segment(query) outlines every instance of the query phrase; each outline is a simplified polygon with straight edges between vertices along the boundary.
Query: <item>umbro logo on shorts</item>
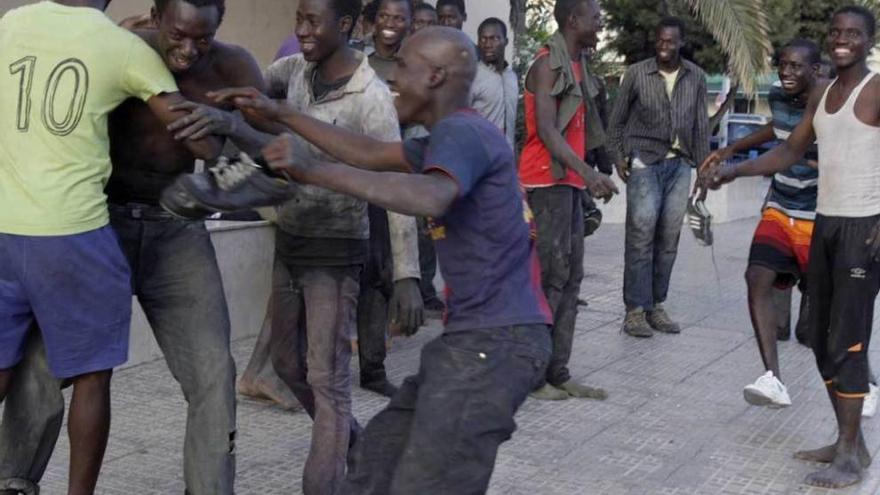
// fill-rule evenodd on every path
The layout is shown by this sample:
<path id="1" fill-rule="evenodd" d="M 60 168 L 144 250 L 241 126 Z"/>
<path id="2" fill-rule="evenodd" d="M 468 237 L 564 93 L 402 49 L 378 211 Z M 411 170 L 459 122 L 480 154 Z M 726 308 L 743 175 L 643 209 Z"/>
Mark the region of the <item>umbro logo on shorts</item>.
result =
<path id="1" fill-rule="evenodd" d="M 856 267 L 858 268 L 852 268 L 851 271 L 851 278 L 860 279 L 865 279 L 866 277 L 866 270 L 862 268 Z"/>

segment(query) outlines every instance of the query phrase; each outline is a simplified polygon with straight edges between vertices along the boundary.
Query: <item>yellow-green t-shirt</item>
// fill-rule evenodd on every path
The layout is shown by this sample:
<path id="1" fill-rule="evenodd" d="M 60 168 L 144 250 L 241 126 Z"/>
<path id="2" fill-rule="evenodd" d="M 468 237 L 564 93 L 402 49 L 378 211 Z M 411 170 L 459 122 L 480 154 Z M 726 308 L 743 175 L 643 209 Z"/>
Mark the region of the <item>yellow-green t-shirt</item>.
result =
<path id="1" fill-rule="evenodd" d="M 671 102 L 674 92 L 675 85 L 680 69 L 677 69 L 676 71 L 669 73 L 663 71 L 659 71 L 665 82 L 667 94 Z M 676 155 L 675 151 L 681 151 L 680 140 L 676 135 L 670 151 L 667 155 L 667 159 L 673 157 Z"/>
<path id="2" fill-rule="evenodd" d="M 101 228 L 109 222 L 103 189 L 111 173 L 107 124 L 109 113 L 127 98 L 134 97 L 145 101 L 158 94 L 178 91 L 174 79 L 156 52 L 135 35 L 117 26 L 98 9 L 83 7 L 68 7 L 49 1 L 12 10 L 0 19 L 0 233 L 35 236 L 71 235 Z"/>

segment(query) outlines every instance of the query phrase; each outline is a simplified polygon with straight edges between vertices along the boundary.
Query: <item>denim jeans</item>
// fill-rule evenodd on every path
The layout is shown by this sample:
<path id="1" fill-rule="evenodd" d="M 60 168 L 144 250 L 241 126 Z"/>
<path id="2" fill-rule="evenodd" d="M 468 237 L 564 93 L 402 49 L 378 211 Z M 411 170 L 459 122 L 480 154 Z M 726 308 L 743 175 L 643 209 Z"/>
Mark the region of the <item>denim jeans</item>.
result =
<path id="1" fill-rule="evenodd" d="M 555 386 L 563 384 L 571 378 L 567 365 L 571 356 L 577 311 L 577 302 L 583 277 L 584 237 L 583 209 L 581 191 L 569 186 L 555 186 L 535 189 L 529 192 L 528 201 L 534 216 L 537 228 L 537 250 L 541 268 L 542 287 L 551 309 L 554 323 L 552 331 L 553 354 L 548 366 L 546 381 Z"/>
<path id="2" fill-rule="evenodd" d="M 639 308 L 649 310 L 666 300 L 672 271 L 677 254 L 680 234 L 686 210 L 690 186 L 691 168 L 686 161 L 676 158 L 661 161 L 641 169 L 631 169 L 627 187 L 627 207 L 625 241 L 624 300 L 627 310 Z"/>
<path id="3" fill-rule="evenodd" d="M 350 432 L 353 422 L 351 407 L 351 375 L 349 367 L 351 359 L 351 338 L 355 330 L 355 316 L 359 286 L 360 266 L 297 266 L 286 263 L 276 252 L 273 279 L 272 360 L 278 374 L 291 389 L 306 411 L 314 421 L 310 447 L 303 473 L 303 491 L 305 495 L 334 495 L 344 479 Z"/>
<path id="4" fill-rule="evenodd" d="M 486 493 L 499 446 L 511 437 L 516 428 L 514 415 L 531 390 L 542 382 L 551 352 L 551 337 L 545 325 L 530 325 L 444 333 L 423 347 L 418 374 L 407 378 L 388 406 L 371 420 L 355 446 L 353 465 L 341 493 L 347 495 L 467 495 Z"/>
<path id="5" fill-rule="evenodd" d="M 174 219 L 155 207 L 110 205 L 111 222 L 131 266 L 133 290 L 145 313 L 172 374 L 179 383 L 188 404 L 184 451 L 184 476 L 187 494 L 233 494 L 235 467 L 235 367 L 230 351 L 230 322 L 220 273 L 211 239 L 203 223 Z M 16 382 L 9 400 L 19 393 L 36 402 L 29 408 L 36 413 L 27 418 L 19 418 L 19 427 L 14 430 L 0 428 L 0 478 L 21 477 L 21 467 L 31 463 L 24 454 L 37 453 L 39 461 L 30 467 L 31 481 L 38 481 L 49 457 L 24 445 L 35 445 L 57 440 L 61 422 L 53 419 L 64 412 L 59 388 L 42 386 L 41 393 L 35 393 L 31 387 L 47 383 L 35 370 L 43 370 L 42 359 L 34 357 L 16 371 Z M 45 410 L 47 404 L 53 404 L 51 413 Z"/>

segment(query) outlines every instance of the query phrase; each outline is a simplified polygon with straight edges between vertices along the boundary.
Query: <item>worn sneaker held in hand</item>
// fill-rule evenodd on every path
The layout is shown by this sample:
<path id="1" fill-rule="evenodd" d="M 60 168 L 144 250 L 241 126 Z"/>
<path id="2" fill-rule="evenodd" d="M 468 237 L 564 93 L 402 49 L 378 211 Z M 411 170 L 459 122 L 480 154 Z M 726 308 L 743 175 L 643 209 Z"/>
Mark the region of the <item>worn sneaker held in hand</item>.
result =
<path id="1" fill-rule="evenodd" d="M 694 195 L 689 199 L 687 209 L 687 223 L 699 244 L 706 246 L 711 246 L 714 240 L 712 228 L 712 216 L 709 211 L 704 202 L 698 195 Z"/>
<path id="2" fill-rule="evenodd" d="M 791 406 L 791 401 L 787 389 L 774 375 L 772 371 L 768 371 L 751 384 L 746 386 L 743 391 L 744 398 L 750 404 L 758 406 L 766 406 L 772 408 L 781 408 Z"/>
<path id="3" fill-rule="evenodd" d="M 267 168 L 260 165 L 243 152 L 237 161 L 230 161 L 225 157 L 220 158 L 217 165 L 205 172 L 182 175 L 170 186 L 164 190 L 160 198 L 160 205 L 173 215 L 186 218 L 202 218 L 216 212 L 227 213 L 280 204 L 292 196 L 295 186 L 288 180 L 272 175 Z"/>

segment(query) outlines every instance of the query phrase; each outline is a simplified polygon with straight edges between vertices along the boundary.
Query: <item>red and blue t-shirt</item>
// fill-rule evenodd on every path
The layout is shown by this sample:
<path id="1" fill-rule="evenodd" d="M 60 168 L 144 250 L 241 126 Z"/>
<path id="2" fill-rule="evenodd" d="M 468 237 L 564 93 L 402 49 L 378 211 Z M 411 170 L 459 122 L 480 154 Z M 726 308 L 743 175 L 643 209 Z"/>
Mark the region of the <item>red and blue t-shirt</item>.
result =
<path id="1" fill-rule="evenodd" d="M 431 219 L 431 232 L 436 245 L 441 272 L 446 283 L 447 307 L 446 330 L 450 331 L 532 324 L 552 324 L 551 312 L 541 289 L 540 270 L 535 248 L 534 222 L 518 180 L 515 160 L 511 147 L 497 127 L 473 111 L 466 110 L 451 114 L 435 124 L 429 137 L 408 140 L 405 144 L 407 158 L 415 171 L 422 173 L 442 173 L 455 180 L 459 188 L 459 196 L 442 218 Z"/>

